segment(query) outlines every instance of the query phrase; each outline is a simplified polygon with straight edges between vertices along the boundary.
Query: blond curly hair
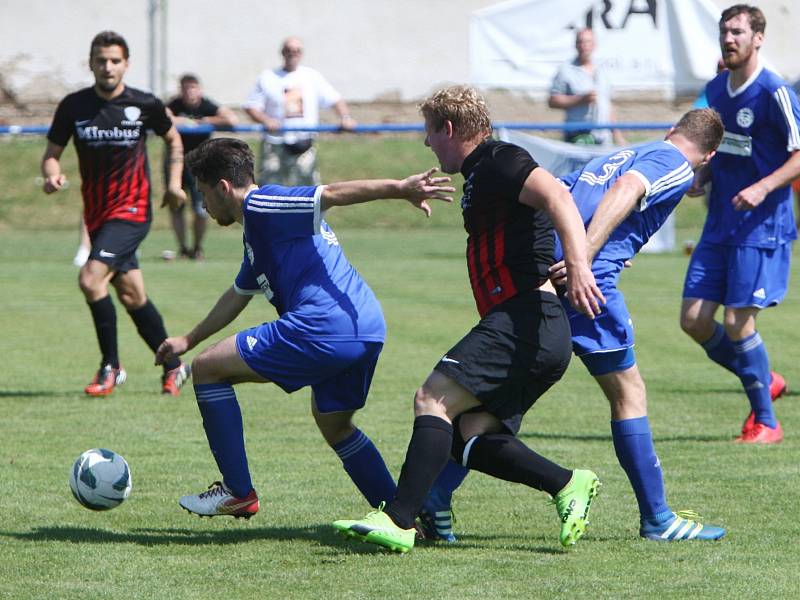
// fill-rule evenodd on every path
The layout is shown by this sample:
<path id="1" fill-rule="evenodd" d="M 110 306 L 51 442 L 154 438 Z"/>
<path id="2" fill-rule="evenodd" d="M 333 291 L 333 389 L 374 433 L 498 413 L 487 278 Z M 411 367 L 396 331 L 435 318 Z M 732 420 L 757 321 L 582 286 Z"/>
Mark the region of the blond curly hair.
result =
<path id="1" fill-rule="evenodd" d="M 419 105 L 419 109 L 428 125 L 432 127 L 434 131 L 440 131 L 447 120 L 452 123 L 455 134 L 462 139 L 469 140 L 479 137 L 488 137 L 492 131 L 491 121 L 487 105 L 483 97 L 472 87 L 460 85 L 455 85 L 437 91 Z"/>

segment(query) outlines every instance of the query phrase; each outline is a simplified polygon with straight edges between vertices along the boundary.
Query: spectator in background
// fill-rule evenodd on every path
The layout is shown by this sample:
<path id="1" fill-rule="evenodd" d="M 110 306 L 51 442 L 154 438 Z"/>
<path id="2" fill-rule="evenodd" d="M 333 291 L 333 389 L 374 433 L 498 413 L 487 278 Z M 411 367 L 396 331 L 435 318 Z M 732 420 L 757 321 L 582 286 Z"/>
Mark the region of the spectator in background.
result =
<path id="1" fill-rule="evenodd" d="M 284 62 L 282 67 L 263 71 L 244 106 L 245 111 L 254 121 L 263 125 L 266 130 L 261 143 L 261 164 L 258 180 L 258 184 L 275 183 L 289 186 L 308 185 L 319 185 L 320 177 L 316 167 L 316 149 L 312 146 L 316 134 L 312 132 L 294 131 L 279 132 L 283 127 L 318 126 L 320 108 L 333 107 L 340 119 L 341 128 L 346 130 L 353 129 L 357 123 L 349 116 L 347 105 L 341 96 L 319 72 L 311 68 L 300 65 L 303 52 L 302 41 L 295 37 L 289 37 L 284 41 L 281 51 Z"/>
<path id="2" fill-rule="evenodd" d="M 125 39 L 114 31 L 103 31 L 94 37 L 90 46 L 90 66 L 96 84 L 68 95 L 59 103 L 47 136 L 48 142 L 41 164 L 45 193 L 52 194 L 64 188 L 67 180 L 62 170 L 60 158 L 69 140 L 73 138 L 81 174 L 85 221 L 91 241 L 91 250 L 87 261 L 80 269 L 78 282 L 92 316 L 101 355 L 100 367 L 84 391 L 90 396 L 106 396 L 126 380 L 126 373 L 119 361 L 116 310 L 109 294 L 109 286 L 113 287 L 146 344 L 155 352 L 167 335 L 161 314 L 147 296 L 136 252 L 149 230 L 152 219 L 151 190 L 146 144 L 148 129 L 164 139 L 171 162 L 170 175 L 162 203 L 175 207 L 186 201 L 180 183 L 183 161 L 183 149 L 180 138 L 161 101 L 151 94 L 129 87 L 123 82 L 128 66 L 129 49 Z M 163 364 L 162 392 L 176 396 L 190 375 L 189 366 L 174 357 Z"/>
<path id="3" fill-rule="evenodd" d="M 185 153 L 189 152 L 211 137 L 211 132 L 203 133 L 194 133 L 185 129 L 199 125 L 210 125 L 216 127 L 233 127 L 238 119 L 231 109 L 219 106 L 205 96 L 198 77 L 192 74 L 185 74 L 180 79 L 180 93 L 167 104 L 167 110 L 175 125 L 182 128 L 180 135 Z M 198 189 L 195 181 L 188 169 L 184 166 L 181 184 L 190 197 L 194 214 L 193 228 L 194 242 L 191 250 L 187 244 L 186 226 L 184 216 L 184 204 L 172 210 L 172 224 L 179 246 L 179 257 L 200 260 L 204 258 L 202 243 L 206 228 L 207 214 L 203 206 L 203 198 Z M 165 154 L 164 165 L 165 182 L 169 178 L 170 160 Z"/>
<path id="4" fill-rule="evenodd" d="M 609 123 L 615 121 L 611 97 L 611 88 L 605 72 L 592 62 L 592 55 L 596 46 L 594 32 L 590 29 L 580 29 L 576 35 L 576 43 L 577 57 L 572 61 L 561 66 L 552 82 L 548 104 L 552 108 L 566 110 L 565 123 L 589 122 L 594 123 Z M 582 144 L 607 144 L 626 145 L 626 140 L 620 131 L 603 129 L 564 131 L 564 138 L 566 142 Z"/>
<path id="5" fill-rule="evenodd" d="M 774 444 L 783 440 L 783 431 L 771 403 L 786 391 L 786 383 L 778 373 L 771 373 L 767 351 L 755 324 L 761 309 L 779 304 L 787 291 L 793 242 L 797 237 L 792 214 L 791 183 L 800 173 L 800 103 L 789 85 L 759 62 L 759 50 L 763 43 L 766 21 L 760 8 L 739 4 L 723 10 L 719 23 L 719 42 L 727 69 L 705 86 L 709 105 L 721 115 L 726 133 L 709 167 L 698 172 L 691 192 L 701 193 L 701 186 L 710 178 L 709 208 L 701 239 L 691 256 L 685 280 L 680 324 L 683 330 L 704 349 L 710 359 L 739 377 L 751 409 L 736 442 L 751 444 Z M 720 305 L 725 306 L 722 324 L 715 319 Z"/>

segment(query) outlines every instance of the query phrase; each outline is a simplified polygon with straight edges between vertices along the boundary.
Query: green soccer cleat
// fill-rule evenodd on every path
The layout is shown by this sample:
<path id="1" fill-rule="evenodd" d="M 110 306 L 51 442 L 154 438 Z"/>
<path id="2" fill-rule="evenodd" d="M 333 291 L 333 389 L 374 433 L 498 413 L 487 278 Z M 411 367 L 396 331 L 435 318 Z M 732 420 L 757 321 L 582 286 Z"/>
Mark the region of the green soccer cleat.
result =
<path id="1" fill-rule="evenodd" d="M 367 514 L 363 519 L 355 520 L 336 520 L 332 525 L 335 530 L 346 537 L 353 537 L 365 542 L 375 544 L 396 552 L 405 553 L 413 548 L 416 535 L 416 529 L 403 529 L 397 526 L 383 510 L 385 503 L 382 502 L 378 509 Z"/>
<path id="2" fill-rule="evenodd" d="M 600 483 L 596 474 L 589 470 L 576 469 L 567 485 L 553 499 L 561 522 L 560 541 L 563 547 L 574 545 L 584 535 L 586 528 L 589 523 L 588 516 L 592 501 L 597 494 Z"/>

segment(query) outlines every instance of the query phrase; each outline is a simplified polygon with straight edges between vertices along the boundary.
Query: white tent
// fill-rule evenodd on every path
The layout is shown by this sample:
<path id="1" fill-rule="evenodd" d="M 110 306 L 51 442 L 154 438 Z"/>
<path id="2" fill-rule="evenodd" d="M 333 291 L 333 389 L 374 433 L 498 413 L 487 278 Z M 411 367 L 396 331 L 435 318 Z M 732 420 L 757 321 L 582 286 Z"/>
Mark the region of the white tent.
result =
<path id="1" fill-rule="evenodd" d="M 594 60 L 606 69 L 615 90 L 650 91 L 669 97 L 679 94 L 698 92 L 715 73 L 717 59 L 720 55 L 718 40 L 718 22 L 720 10 L 709 0 L 510 0 L 472 13 L 470 28 L 470 79 L 473 84 L 482 88 L 517 89 L 542 93 L 547 91 L 558 66 L 575 56 L 575 30 L 589 26 L 595 31 L 597 43 Z"/>

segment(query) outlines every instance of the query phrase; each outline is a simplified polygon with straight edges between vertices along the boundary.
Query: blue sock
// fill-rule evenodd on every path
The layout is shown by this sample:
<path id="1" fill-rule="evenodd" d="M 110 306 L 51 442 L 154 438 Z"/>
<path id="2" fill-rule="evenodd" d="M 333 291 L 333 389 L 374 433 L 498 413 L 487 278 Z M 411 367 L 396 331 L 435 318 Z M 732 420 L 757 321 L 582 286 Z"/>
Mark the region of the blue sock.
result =
<path id="1" fill-rule="evenodd" d="M 672 515 L 666 500 L 663 478 L 660 462 L 655 452 L 647 416 L 611 422 L 612 437 L 618 461 L 626 473 L 635 493 L 641 517 L 657 521 Z"/>
<path id="2" fill-rule="evenodd" d="M 758 331 L 747 338 L 734 342 L 740 372 L 739 376 L 749 400 L 756 422 L 764 424 L 774 429 L 777 425 L 769 389 L 771 378 L 767 352 Z"/>
<path id="3" fill-rule="evenodd" d="M 732 341 L 727 335 L 723 326 L 719 323 L 715 323 L 715 331 L 711 338 L 705 342 L 701 344 L 705 351 L 708 357 L 734 374 L 738 376 L 737 363 L 737 355 Z"/>
<path id="4" fill-rule="evenodd" d="M 334 445 L 333 449 L 342 461 L 343 467 L 353 482 L 372 507 L 377 508 L 382 501 L 389 502 L 395 498 L 396 485 L 385 464 L 380 453 L 369 437 L 356 427 L 354 432 L 346 439 Z"/>
<path id="5" fill-rule="evenodd" d="M 453 492 L 459 487 L 469 472 L 469 469 L 451 459 L 440 473 L 429 493 L 429 501 L 433 502 L 439 510 L 451 506 L 452 496 Z"/>
<path id="6" fill-rule="evenodd" d="M 223 482 L 233 495 L 240 498 L 248 495 L 253 488 L 249 472 L 245 449 L 241 411 L 232 386 L 227 383 L 215 383 L 213 384 L 197 384 L 193 386 L 209 445 L 223 479 Z"/>

